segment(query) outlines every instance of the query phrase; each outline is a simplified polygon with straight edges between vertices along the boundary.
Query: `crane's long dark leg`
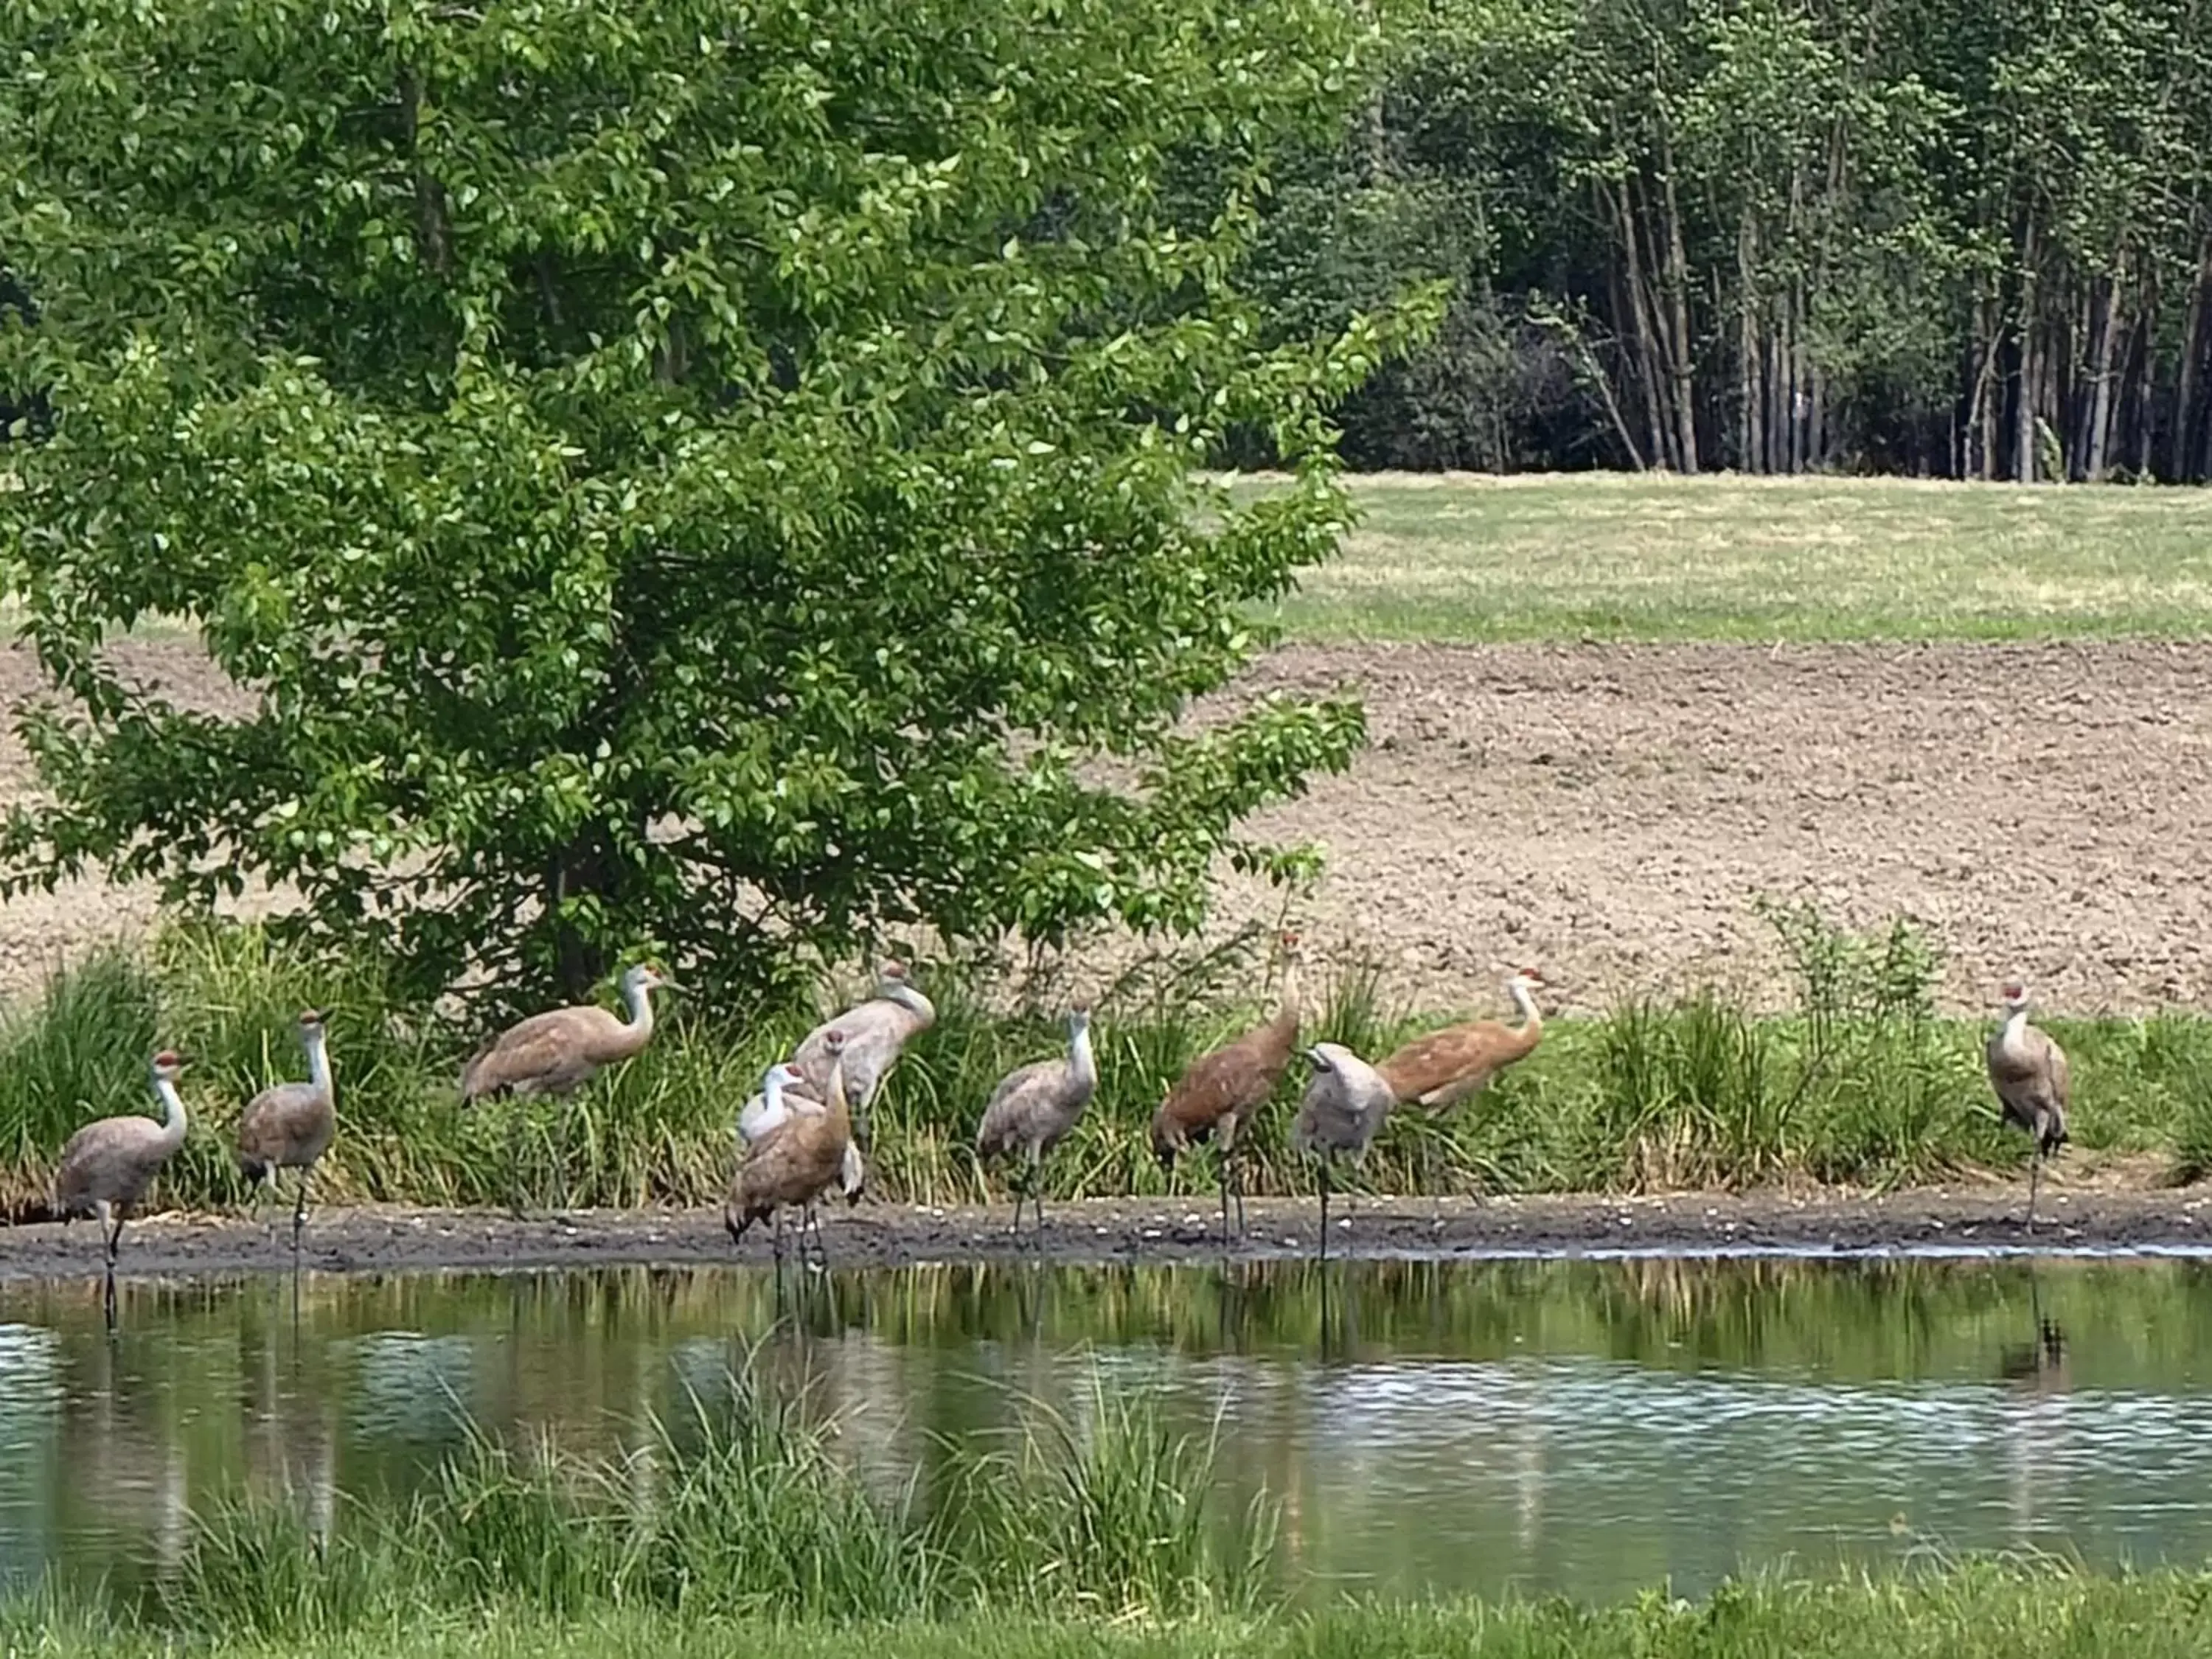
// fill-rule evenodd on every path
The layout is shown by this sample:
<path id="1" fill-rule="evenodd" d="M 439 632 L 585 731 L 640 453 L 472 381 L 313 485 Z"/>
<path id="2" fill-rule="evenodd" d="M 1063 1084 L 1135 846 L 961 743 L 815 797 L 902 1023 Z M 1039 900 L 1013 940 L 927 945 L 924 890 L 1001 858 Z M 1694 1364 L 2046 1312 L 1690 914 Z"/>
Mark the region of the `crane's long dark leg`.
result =
<path id="1" fill-rule="evenodd" d="M 1240 1239 L 1247 1235 L 1247 1225 L 1243 1200 L 1242 1161 L 1232 1153 L 1231 1159 L 1232 1191 L 1235 1201 L 1237 1233 Z"/>
<path id="2" fill-rule="evenodd" d="M 1328 1237 L 1328 1205 L 1331 1186 L 1330 1165 L 1325 1157 L 1320 1164 L 1319 1180 L 1320 1209 L 1320 1257 L 1324 1265 L 1327 1261 Z"/>
<path id="3" fill-rule="evenodd" d="M 2031 1176 L 2026 1221 L 2026 1227 L 2032 1231 L 2035 1224 L 2035 1206 L 2042 1154 L 2041 1145 L 2039 1139 L 2033 1144 L 2031 1152 Z"/>
<path id="4" fill-rule="evenodd" d="M 106 1324 L 112 1330 L 116 1322 L 116 1292 L 115 1273 L 124 1218 L 120 1208 L 103 1206 L 104 1279 L 103 1309 Z"/>
<path id="5" fill-rule="evenodd" d="M 510 1096 L 507 1101 L 507 1146 L 511 1188 L 510 1210 L 514 1218 L 521 1219 L 526 1215 L 524 1191 L 522 1161 L 522 1139 L 520 1118 L 522 1104 L 520 1097 Z"/>
<path id="6" fill-rule="evenodd" d="M 301 1247 L 301 1237 L 307 1204 L 307 1188 L 312 1171 L 311 1166 L 302 1166 L 299 1171 L 292 1231 L 292 1248 L 296 1271 Z"/>
<path id="7" fill-rule="evenodd" d="M 1230 1172 L 1228 1154 L 1224 1149 L 1218 1158 L 1218 1173 L 1220 1200 L 1221 1234 L 1225 1245 L 1230 1237 Z"/>
<path id="8" fill-rule="evenodd" d="M 1043 1245 L 1045 1223 L 1042 1202 L 1042 1155 L 1033 1152 L 1030 1168 L 1031 1207 L 1035 1215 L 1037 1242 L 1041 1251 Z"/>

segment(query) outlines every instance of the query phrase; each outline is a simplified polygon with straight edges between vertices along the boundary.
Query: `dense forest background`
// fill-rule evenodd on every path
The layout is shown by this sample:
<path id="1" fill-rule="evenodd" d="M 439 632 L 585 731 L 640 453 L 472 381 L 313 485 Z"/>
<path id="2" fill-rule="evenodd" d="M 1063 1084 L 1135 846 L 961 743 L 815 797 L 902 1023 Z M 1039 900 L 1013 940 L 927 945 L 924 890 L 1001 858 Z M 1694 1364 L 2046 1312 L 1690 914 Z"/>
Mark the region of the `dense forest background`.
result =
<path id="1" fill-rule="evenodd" d="M 1401 0 L 1379 18 L 1389 44 L 1381 84 L 1343 143 L 1281 184 L 1256 276 L 1286 331 L 1331 325 L 1423 276 L 1450 278 L 1455 296 L 1438 336 L 1375 379 L 1343 412 L 1346 456 L 1360 467 L 1885 472 L 1972 478 L 2200 481 L 2212 472 L 2212 70 L 2202 0 Z"/>

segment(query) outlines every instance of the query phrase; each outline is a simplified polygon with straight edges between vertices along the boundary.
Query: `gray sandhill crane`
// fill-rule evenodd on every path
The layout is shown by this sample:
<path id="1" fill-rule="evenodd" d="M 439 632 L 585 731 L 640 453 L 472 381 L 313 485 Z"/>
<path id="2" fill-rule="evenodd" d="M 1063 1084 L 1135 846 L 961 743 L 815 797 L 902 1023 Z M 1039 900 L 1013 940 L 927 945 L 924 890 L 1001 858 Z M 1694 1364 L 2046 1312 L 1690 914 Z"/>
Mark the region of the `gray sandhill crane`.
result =
<path id="1" fill-rule="evenodd" d="M 1395 1101 L 1442 1110 L 1480 1091 L 1501 1069 L 1528 1055 L 1540 1041 L 1544 1024 L 1532 994 L 1547 984 L 1538 970 L 1523 968 L 1507 979 L 1504 988 L 1520 1014 L 1520 1024 L 1512 1027 L 1490 1018 L 1452 1025 L 1412 1040 L 1389 1054 L 1376 1068 L 1391 1086 Z"/>
<path id="2" fill-rule="evenodd" d="M 682 989 L 650 963 L 639 963 L 624 971 L 619 985 L 630 1017 L 625 1021 L 597 1005 L 570 1006 L 526 1017 L 487 1042 L 465 1062 L 459 1089 L 464 1104 L 497 1096 L 568 1095 L 594 1077 L 601 1068 L 637 1054 L 652 1037 L 655 1018 L 649 994 L 653 989 Z"/>
<path id="3" fill-rule="evenodd" d="M 54 1177 L 54 1208 L 65 1220 L 87 1214 L 96 1217 L 103 1235 L 106 1271 L 104 1307 L 112 1323 L 115 1307 L 114 1275 L 122 1228 L 160 1169 L 184 1144 L 187 1125 L 185 1109 L 175 1085 L 185 1062 L 175 1051 L 164 1049 L 152 1057 L 149 1080 L 166 1114 L 159 1123 L 138 1113 L 101 1118 L 78 1129 L 64 1146 Z"/>
<path id="4" fill-rule="evenodd" d="M 1007 1074 L 995 1088 L 986 1106 L 975 1142 L 978 1161 L 1020 1156 L 1025 1159 L 1026 1173 L 1016 1188 L 1012 1231 L 1018 1234 L 1023 1198 L 1025 1194 L 1035 1208 L 1040 1240 L 1043 1226 L 1040 1188 L 1042 1160 L 1073 1129 L 1097 1089 L 1098 1075 L 1090 1031 L 1090 1010 L 1079 1004 L 1065 1017 L 1069 1038 L 1067 1056 L 1027 1064 Z"/>
<path id="5" fill-rule="evenodd" d="M 784 1255 L 782 1211 L 793 1206 L 809 1213 L 817 1201 L 841 1176 L 851 1142 L 851 1119 L 839 1063 L 843 1035 L 834 1029 L 825 1036 L 830 1059 L 824 1101 L 817 1110 L 785 1095 L 777 1107 L 784 1115 L 747 1144 L 746 1152 L 733 1176 L 725 1208 L 726 1226 L 736 1243 L 752 1224 L 765 1218 L 773 1219 L 773 1253 L 779 1265 Z"/>
<path id="6" fill-rule="evenodd" d="M 1326 1261 L 1328 1233 L 1328 1206 L 1334 1159 L 1347 1155 L 1358 1164 L 1395 1103 L 1394 1091 L 1377 1069 L 1340 1044 L 1323 1041 L 1303 1051 L 1314 1073 L 1307 1085 L 1293 1127 L 1293 1143 L 1301 1152 L 1317 1158 L 1321 1215 L 1321 1256 Z"/>
<path id="7" fill-rule="evenodd" d="M 742 1140 L 749 1146 L 798 1114 L 824 1114 L 827 1104 L 809 1089 L 805 1079 L 794 1064 L 786 1061 L 770 1066 L 763 1076 L 762 1091 L 750 1098 L 739 1114 L 738 1131 Z M 865 1164 L 857 1145 L 848 1139 L 838 1183 L 848 1204 L 856 1203 L 865 1182 Z"/>
<path id="8" fill-rule="evenodd" d="M 1296 1047 L 1300 1019 L 1298 986 L 1298 935 L 1287 930 L 1278 936 L 1284 959 L 1281 999 L 1276 1014 L 1266 1024 L 1192 1061 L 1156 1111 L 1151 1127 L 1152 1146 L 1162 1169 L 1171 1170 L 1178 1153 L 1189 1145 L 1212 1139 L 1216 1146 L 1221 1194 L 1223 1237 L 1228 1238 L 1234 1147 L 1240 1127 L 1267 1103 L 1285 1075 Z M 1235 1185 L 1238 1231 L 1244 1228 L 1241 1182 Z"/>
<path id="9" fill-rule="evenodd" d="M 2069 1069 L 2064 1052 L 2047 1034 L 2027 1023 L 2030 1000 L 2023 984 L 2014 981 L 2003 986 L 1999 1001 L 2006 1018 L 1986 1047 L 1987 1070 L 2005 1121 L 2026 1130 L 2032 1140 L 2030 1186 L 2025 1225 L 2034 1226 L 2034 1209 L 2041 1163 L 2068 1142 L 2066 1115 L 2070 1093 Z"/>
<path id="10" fill-rule="evenodd" d="M 316 1164 L 331 1145 L 336 1127 L 334 1091 L 322 1016 L 311 1008 L 299 1014 L 298 1033 L 310 1071 L 309 1081 L 281 1083 L 261 1091 L 245 1107 L 237 1133 L 240 1170 L 249 1182 L 276 1184 L 277 1170 L 290 1168 L 298 1171 L 291 1243 L 295 1258 L 300 1251 L 308 1186 Z"/>
<path id="11" fill-rule="evenodd" d="M 829 1062 L 825 1036 L 833 1027 L 843 1034 L 842 1066 L 848 1103 L 854 1115 L 854 1139 L 864 1152 L 872 1140 L 871 1109 L 875 1097 L 912 1036 L 933 1024 L 937 1018 L 933 1002 L 912 983 L 907 966 L 895 960 L 884 963 L 873 995 L 816 1028 L 800 1042 L 791 1060 L 802 1074 L 807 1092 L 820 1099 L 824 1091 Z"/>

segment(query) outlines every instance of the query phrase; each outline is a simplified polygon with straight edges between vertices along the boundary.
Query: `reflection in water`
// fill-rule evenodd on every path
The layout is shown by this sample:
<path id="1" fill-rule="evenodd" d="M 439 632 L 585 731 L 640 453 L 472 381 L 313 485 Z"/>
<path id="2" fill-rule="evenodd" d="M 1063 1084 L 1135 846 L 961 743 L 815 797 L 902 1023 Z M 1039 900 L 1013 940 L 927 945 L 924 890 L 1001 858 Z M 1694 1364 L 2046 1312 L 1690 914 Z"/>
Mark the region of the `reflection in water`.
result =
<path id="1" fill-rule="evenodd" d="M 191 1507 L 240 1486 L 295 1505 L 319 1534 L 345 1523 L 341 1492 L 404 1491 L 464 1443 L 469 1421 L 523 1447 L 629 1451 L 727 1404 L 730 1369 L 747 1364 L 836 1421 L 836 1446 L 879 1494 L 930 1493 L 946 1443 L 1006 1443 L 1026 1397 L 1057 1411 L 1079 1440 L 1093 1432 L 1088 1382 L 1157 1397 L 1171 1427 L 1221 1439 L 1220 1479 L 1234 1506 L 1264 1489 L 1282 1505 L 1284 1557 L 1304 1583 L 1411 1592 L 1440 1589 L 1611 1595 L 1666 1578 L 1686 1594 L 1746 1565 L 1875 1561 L 1920 1546 L 2055 1548 L 2096 1562 L 2203 1559 L 2212 1545 L 2212 1266 L 2186 1262 L 1814 1261 L 1636 1260 L 1456 1262 L 1238 1263 L 1215 1269 L 958 1266 L 807 1278 L 779 1296 L 766 1273 L 702 1269 L 307 1279 L 297 1299 L 282 1281 L 125 1285 L 122 1331 L 106 1336 L 96 1297 L 65 1284 L 0 1285 L 0 1583 L 24 1584 L 47 1565 L 126 1579 L 175 1562 Z M 627 1466 L 639 1502 L 649 1502 L 666 1472 L 641 1455 Z"/>

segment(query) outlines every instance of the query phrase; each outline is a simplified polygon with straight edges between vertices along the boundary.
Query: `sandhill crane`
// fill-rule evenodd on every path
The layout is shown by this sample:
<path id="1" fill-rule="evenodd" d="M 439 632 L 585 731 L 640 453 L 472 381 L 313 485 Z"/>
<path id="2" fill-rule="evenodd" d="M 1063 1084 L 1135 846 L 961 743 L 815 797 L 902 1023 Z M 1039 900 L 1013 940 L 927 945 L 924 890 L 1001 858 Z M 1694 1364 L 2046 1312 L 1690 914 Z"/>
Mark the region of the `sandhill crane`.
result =
<path id="1" fill-rule="evenodd" d="M 843 1034 L 833 1029 L 825 1037 L 830 1058 L 824 1101 L 818 1109 L 782 1094 L 775 1109 L 783 1115 L 751 1140 L 732 1178 L 725 1209 L 726 1225 L 734 1243 L 740 1241 L 750 1224 L 766 1217 L 774 1219 L 773 1252 L 779 1265 L 784 1255 L 781 1210 L 795 1206 L 806 1212 L 841 1176 L 851 1143 L 851 1122 L 840 1063 Z"/>
<path id="2" fill-rule="evenodd" d="M 1499 1070 L 1527 1056 L 1540 1042 L 1544 1025 L 1532 994 L 1547 984 L 1538 970 L 1522 968 L 1506 980 L 1504 988 L 1518 1011 L 1522 1023 L 1511 1028 L 1494 1019 L 1474 1020 L 1447 1027 L 1406 1042 L 1375 1067 L 1391 1086 L 1395 1102 L 1439 1109 L 1455 1104 L 1481 1090 Z"/>
<path id="3" fill-rule="evenodd" d="M 247 1103 L 237 1131 L 240 1169 L 248 1182 L 276 1184 L 277 1170 L 289 1168 L 298 1171 L 291 1243 L 295 1259 L 300 1250 L 308 1185 L 316 1164 L 332 1142 L 336 1127 L 334 1091 L 322 1016 L 312 1008 L 299 1014 L 298 1034 L 308 1063 L 309 1081 L 279 1084 L 264 1090 Z"/>
<path id="4" fill-rule="evenodd" d="M 87 1214 L 96 1216 L 104 1238 L 106 1273 L 104 1307 L 112 1323 L 115 1307 L 114 1274 L 122 1228 L 159 1170 L 184 1144 L 187 1124 L 185 1109 L 175 1085 L 185 1062 L 175 1051 L 164 1049 L 153 1057 L 149 1070 L 150 1085 L 165 1109 L 160 1123 L 141 1115 L 129 1114 L 100 1119 L 78 1129 L 64 1146 L 54 1177 L 54 1208 L 65 1219 Z"/>
<path id="5" fill-rule="evenodd" d="M 638 1054 L 651 1037 L 655 1022 L 649 993 L 657 988 L 682 989 L 650 963 L 633 964 L 623 974 L 619 986 L 630 1016 L 626 1022 L 595 1004 L 568 1006 L 526 1017 L 483 1044 L 463 1066 L 459 1092 L 464 1104 L 509 1093 L 520 1097 L 568 1094 L 595 1076 L 601 1068 Z"/>
<path id="6" fill-rule="evenodd" d="M 682 989 L 651 963 L 638 963 L 625 969 L 618 984 L 630 1016 L 625 1022 L 598 1005 L 571 1006 L 526 1017 L 485 1042 L 465 1064 L 459 1085 L 462 1106 L 504 1095 L 568 1097 L 605 1066 L 635 1055 L 648 1042 L 656 1024 L 649 993 L 657 988 Z M 516 1186 L 513 1211 L 521 1216 L 520 1126 L 509 1121 L 509 1154 Z"/>
<path id="7" fill-rule="evenodd" d="M 1300 1019 L 1297 934 L 1286 930 L 1278 936 L 1284 959 L 1281 1000 L 1274 1018 L 1246 1035 L 1192 1061 L 1152 1117 L 1151 1137 L 1155 1154 L 1163 1169 L 1171 1170 L 1177 1154 L 1188 1145 L 1212 1138 L 1216 1145 L 1221 1193 L 1223 1237 L 1228 1238 L 1233 1154 L 1238 1128 L 1271 1099 L 1295 1051 Z M 1238 1231 L 1244 1226 L 1240 1182 L 1236 1189 Z"/>
<path id="8" fill-rule="evenodd" d="M 750 1098 L 741 1111 L 737 1129 L 743 1141 L 750 1145 L 799 1113 L 823 1114 L 828 1106 L 809 1089 L 805 1076 L 790 1062 L 781 1062 L 769 1067 L 763 1077 L 762 1091 Z M 849 1205 L 857 1201 L 865 1182 L 865 1164 L 857 1145 L 848 1139 L 838 1183 Z"/>
<path id="9" fill-rule="evenodd" d="M 1065 1017 L 1069 1038 L 1067 1056 L 1026 1064 L 1006 1075 L 995 1088 L 986 1106 L 975 1138 L 975 1152 L 980 1162 L 1003 1157 L 1026 1156 L 1026 1176 L 1016 1188 L 1012 1231 L 1018 1234 L 1022 1200 L 1025 1192 L 1036 1210 L 1040 1240 L 1043 1228 L 1040 1188 L 1042 1161 L 1073 1128 L 1097 1089 L 1098 1075 L 1090 1031 L 1090 1010 L 1079 1004 Z"/>
<path id="10" fill-rule="evenodd" d="M 1328 1212 L 1334 1158 L 1346 1155 L 1359 1163 L 1395 1103 L 1394 1091 L 1377 1069 L 1340 1044 L 1323 1041 L 1303 1051 L 1314 1073 L 1307 1085 L 1293 1127 L 1293 1140 L 1298 1150 L 1317 1158 L 1321 1215 L 1321 1255 L 1326 1260 L 1328 1222 Z"/>
<path id="11" fill-rule="evenodd" d="M 935 1023 L 934 1005 L 911 981 L 906 965 L 894 960 L 884 963 L 874 994 L 807 1034 L 791 1060 L 803 1075 L 807 1091 L 819 1099 L 824 1090 L 829 1063 L 824 1038 L 833 1027 L 844 1034 L 842 1065 L 848 1102 L 854 1116 L 854 1138 L 862 1150 L 869 1148 L 872 1138 L 870 1107 L 911 1036 Z"/>
<path id="12" fill-rule="evenodd" d="M 1999 1001 L 2006 1018 L 1987 1042 L 1987 1070 L 2006 1121 L 2026 1130 L 2032 1139 L 2030 1188 L 2025 1225 L 2033 1229 L 2040 1164 L 2068 1141 L 2066 1115 L 2070 1092 L 2069 1068 L 2063 1051 L 2048 1035 L 2027 1024 L 2028 995 L 2023 984 L 2014 981 L 2003 986 Z"/>

